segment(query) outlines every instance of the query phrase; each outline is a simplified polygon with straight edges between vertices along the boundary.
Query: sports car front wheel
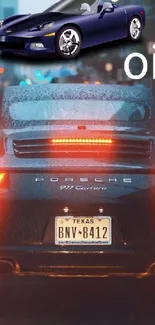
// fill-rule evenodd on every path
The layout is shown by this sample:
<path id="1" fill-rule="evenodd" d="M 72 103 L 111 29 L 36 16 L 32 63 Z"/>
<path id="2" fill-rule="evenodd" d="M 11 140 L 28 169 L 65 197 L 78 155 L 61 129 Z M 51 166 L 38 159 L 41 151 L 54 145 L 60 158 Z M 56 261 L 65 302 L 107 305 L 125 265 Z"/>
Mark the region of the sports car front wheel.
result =
<path id="1" fill-rule="evenodd" d="M 82 40 L 80 32 L 75 27 L 71 26 L 67 26 L 67 27 L 62 28 L 58 33 L 56 37 L 56 51 L 57 53 L 60 57 L 68 59 L 68 58 L 72 58 L 76 57 L 79 53 L 81 49 L 81 46 Z"/>
<path id="2" fill-rule="evenodd" d="M 133 17 L 131 21 L 130 20 L 129 29 L 129 35 L 130 39 L 134 41 L 138 41 L 141 37 L 142 33 L 142 24 L 140 18 L 136 17 Z"/>

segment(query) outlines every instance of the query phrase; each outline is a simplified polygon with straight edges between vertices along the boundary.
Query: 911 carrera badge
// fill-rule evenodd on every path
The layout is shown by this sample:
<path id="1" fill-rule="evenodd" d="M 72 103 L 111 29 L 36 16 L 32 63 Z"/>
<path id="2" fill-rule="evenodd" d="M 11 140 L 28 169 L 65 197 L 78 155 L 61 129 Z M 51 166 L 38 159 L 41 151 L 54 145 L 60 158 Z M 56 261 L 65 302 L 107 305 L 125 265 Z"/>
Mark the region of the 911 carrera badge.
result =
<path id="1" fill-rule="evenodd" d="M 107 187 L 103 186 L 90 186 L 74 185 L 61 185 L 60 188 L 60 190 L 66 190 L 71 191 L 69 190 L 84 191 L 106 191 L 107 189 Z"/>

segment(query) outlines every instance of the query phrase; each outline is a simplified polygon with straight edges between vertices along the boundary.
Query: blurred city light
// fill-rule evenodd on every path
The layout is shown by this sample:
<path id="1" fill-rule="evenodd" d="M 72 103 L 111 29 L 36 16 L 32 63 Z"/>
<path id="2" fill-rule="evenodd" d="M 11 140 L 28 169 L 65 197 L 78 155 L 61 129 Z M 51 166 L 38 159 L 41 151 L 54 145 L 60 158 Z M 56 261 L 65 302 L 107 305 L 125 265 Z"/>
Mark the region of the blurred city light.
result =
<path id="1" fill-rule="evenodd" d="M 5 70 L 5 68 L 4 67 L 0 67 L 0 74 L 4 74 Z"/>
<path id="2" fill-rule="evenodd" d="M 97 80 L 93 83 L 96 85 L 100 85 L 101 83 L 101 82 Z"/>
<path id="3" fill-rule="evenodd" d="M 106 63 L 105 65 L 105 69 L 107 72 L 111 72 L 113 69 L 113 64 L 111 63 Z"/>
<path id="4" fill-rule="evenodd" d="M 25 86 L 26 84 L 26 82 L 22 80 L 21 82 L 20 80 L 20 86 Z"/>
<path id="5" fill-rule="evenodd" d="M 40 70 L 36 70 L 35 73 L 36 76 L 39 77 L 42 75 Z"/>
<path id="6" fill-rule="evenodd" d="M 27 85 L 32 85 L 32 81 L 30 79 L 26 79 L 25 81 Z"/>

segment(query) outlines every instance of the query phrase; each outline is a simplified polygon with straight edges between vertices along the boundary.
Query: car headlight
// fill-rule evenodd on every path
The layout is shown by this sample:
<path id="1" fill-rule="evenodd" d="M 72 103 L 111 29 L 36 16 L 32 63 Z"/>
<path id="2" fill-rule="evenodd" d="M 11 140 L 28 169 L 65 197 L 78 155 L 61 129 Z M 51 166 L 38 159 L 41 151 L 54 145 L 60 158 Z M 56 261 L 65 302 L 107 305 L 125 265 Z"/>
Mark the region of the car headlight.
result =
<path id="1" fill-rule="evenodd" d="M 0 28 L 3 26 L 4 22 L 4 20 L 0 20 Z"/>
<path id="2" fill-rule="evenodd" d="M 47 30 L 51 28 L 54 24 L 54 22 L 49 22 L 51 23 L 45 23 L 32 27 L 29 31 L 31 32 L 36 31 Z"/>

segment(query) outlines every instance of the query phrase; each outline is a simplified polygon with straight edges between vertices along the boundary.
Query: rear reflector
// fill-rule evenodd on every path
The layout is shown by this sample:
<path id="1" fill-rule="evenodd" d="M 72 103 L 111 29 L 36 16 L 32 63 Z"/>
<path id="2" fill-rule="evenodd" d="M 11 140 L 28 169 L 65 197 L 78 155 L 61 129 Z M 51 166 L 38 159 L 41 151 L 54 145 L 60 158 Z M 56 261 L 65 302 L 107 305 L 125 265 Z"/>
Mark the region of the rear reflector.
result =
<path id="1" fill-rule="evenodd" d="M 2 184 L 5 179 L 6 174 L 4 173 L 0 173 L 0 186 Z"/>
<path id="2" fill-rule="evenodd" d="M 56 145 L 108 145 L 112 144 L 112 139 L 98 138 L 55 138 L 50 140 L 51 144 Z"/>
<path id="3" fill-rule="evenodd" d="M 9 175 L 6 173 L 0 173 L 0 189 L 8 189 L 9 187 Z"/>

